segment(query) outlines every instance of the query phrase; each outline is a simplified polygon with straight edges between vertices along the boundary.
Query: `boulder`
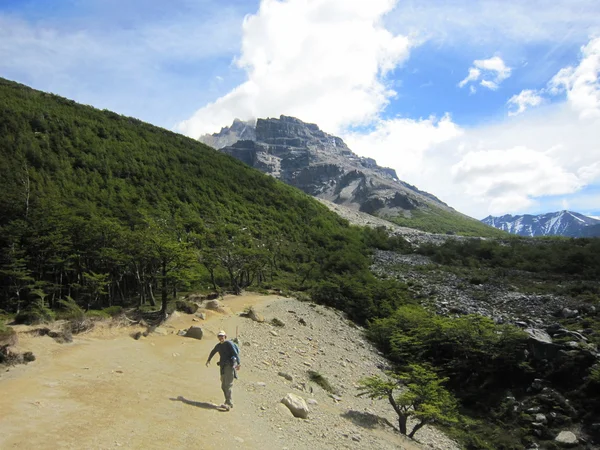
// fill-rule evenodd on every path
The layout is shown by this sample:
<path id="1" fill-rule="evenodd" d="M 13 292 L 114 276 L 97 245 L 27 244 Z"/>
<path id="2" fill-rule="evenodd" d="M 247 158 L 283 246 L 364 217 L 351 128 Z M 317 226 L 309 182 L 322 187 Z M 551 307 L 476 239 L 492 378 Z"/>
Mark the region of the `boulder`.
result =
<path id="1" fill-rule="evenodd" d="M 185 334 L 185 337 L 190 337 L 196 339 L 201 340 L 203 336 L 203 331 L 201 327 L 193 326 L 191 326 L 187 331 Z"/>
<path id="2" fill-rule="evenodd" d="M 303 398 L 292 393 L 288 393 L 281 401 L 291 412 L 295 417 L 301 418 L 305 419 L 308 418 L 309 410 L 307 404 Z"/>
<path id="3" fill-rule="evenodd" d="M 574 446 L 578 444 L 578 440 L 575 434 L 570 431 L 562 431 L 556 436 L 555 441 L 558 443 L 564 446 Z"/>
<path id="4" fill-rule="evenodd" d="M 218 310 L 222 308 L 221 302 L 215 299 L 214 299 L 206 302 L 205 307 L 206 309 L 213 310 Z"/>
<path id="5" fill-rule="evenodd" d="M 256 311 L 255 309 L 251 307 L 251 308 L 248 309 L 247 316 L 254 321 L 261 323 L 265 321 L 264 317 L 257 312 Z"/>
<path id="6" fill-rule="evenodd" d="M 531 337 L 528 339 L 529 350 L 535 359 L 550 359 L 555 357 L 560 349 L 560 346 L 554 344 L 549 334 L 543 330 L 535 328 L 527 328 L 523 330 Z"/>
<path id="7" fill-rule="evenodd" d="M 17 345 L 18 341 L 18 336 L 16 332 L 15 332 L 13 328 L 8 327 L 5 331 L 0 331 L 0 346 L 13 346 Z"/>
<path id="8" fill-rule="evenodd" d="M 205 307 L 206 309 L 214 311 L 223 314 L 227 313 L 227 311 L 219 300 L 210 300 L 206 302 Z"/>

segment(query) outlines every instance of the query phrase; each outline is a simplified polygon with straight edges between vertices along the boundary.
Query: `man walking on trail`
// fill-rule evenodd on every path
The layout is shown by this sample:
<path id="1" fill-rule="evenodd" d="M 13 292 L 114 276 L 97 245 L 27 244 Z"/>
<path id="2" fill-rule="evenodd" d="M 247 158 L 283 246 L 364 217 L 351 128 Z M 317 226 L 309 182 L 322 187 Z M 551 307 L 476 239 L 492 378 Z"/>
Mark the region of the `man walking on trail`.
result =
<path id="1" fill-rule="evenodd" d="M 213 356 L 218 352 L 221 360 L 217 363 L 220 367 L 221 387 L 225 397 L 225 403 L 218 408 L 227 411 L 233 408 L 232 395 L 232 391 L 234 378 L 237 378 L 236 371 L 240 369 L 240 364 L 239 351 L 236 344 L 227 338 L 225 331 L 221 330 L 217 335 L 219 342 L 211 352 L 207 360 L 206 365 L 208 367 Z"/>

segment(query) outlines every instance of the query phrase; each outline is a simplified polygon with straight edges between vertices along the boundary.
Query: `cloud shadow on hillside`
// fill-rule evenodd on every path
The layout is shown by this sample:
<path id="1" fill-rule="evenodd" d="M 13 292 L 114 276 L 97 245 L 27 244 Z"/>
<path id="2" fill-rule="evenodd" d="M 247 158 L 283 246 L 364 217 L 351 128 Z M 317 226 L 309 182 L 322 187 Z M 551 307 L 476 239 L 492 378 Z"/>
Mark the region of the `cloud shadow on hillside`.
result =
<path id="1" fill-rule="evenodd" d="M 219 406 L 212 403 L 195 401 L 189 400 L 187 399 L 182 396 L 178 396 L 177 398 L 170 398 L 171 401 L 179 401 L 188 405 L 189 405 L 205 409 L 212 409 L 217 410 Z"/>
<path id="2" fill-rule="evenodd" d="M 348 410 L 348 411 L 340 415 L 344 418 L 352 421 L 355 425 L 360 426 L 364 428 L 373 429 L 379 426 L 383 427 L 388 426 L 394 429 L 394 426 L 387 419 L 383 418 L 371 413 L 352 410 Z"/>

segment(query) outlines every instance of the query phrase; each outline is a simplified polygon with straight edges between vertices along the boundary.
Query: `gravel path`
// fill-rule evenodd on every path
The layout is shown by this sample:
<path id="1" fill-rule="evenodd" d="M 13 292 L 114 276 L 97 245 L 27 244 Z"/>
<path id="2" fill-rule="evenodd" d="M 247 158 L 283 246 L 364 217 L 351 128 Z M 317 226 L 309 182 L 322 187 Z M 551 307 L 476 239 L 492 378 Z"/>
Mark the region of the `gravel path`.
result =
<path id="1" fill-rule="evenodd" d="M 20 327 L 18 351 L 32 351 L 38 359 L 30 364 L 13 367 L 0 373 L 0 448 L 76 449 L 139 448 L 215 449 L 236 448 L 259 450 L 303 449 L 457 449 L 454 444 L 433 428 L 425 427 L 416 434 L 418 443 L 399 435 L 385 421 L 395 423 L 394 413 L 386 402 L 357 398 L 356 384 L 360 378 L 380 372 L 387 362 L 363 339 L 362 332 L 336 311 L 300 301 L 273 296 L 248 295 L 225 297 L 223 312 L 205 311 L 206 321 L 196 316 L 176 313 L 157 332 L 136 341 L 130 336 L 137 328 L 101 326 L 67 344 L 59 344 L 47 336 L 34 337 Z M 203 367 L 209 352 L 217 342 L 216 335 L 219 329 L 226 329 L 232 338 L 237 330 L 241 345 L 242 367 L 234 388 L 235 409 L 227 413 L 217 411 L 216 406 L 223 401 L 216 365 Z M 294 418 L 280 401 L 288 393 L 294 393 L 313 403 L 307 420 Z M 318 371 L 339 391 L 336 398 L 308 379 L 308 370 Z M 178 332 L 193 325 L 203 327 L 204 339 L 198 340 L 179 336 Z M 238 315 L 250 305 L 267 319 L 263 324 Z M 274 317 L 285 324 L 279 327 L 269 324 Z"/>

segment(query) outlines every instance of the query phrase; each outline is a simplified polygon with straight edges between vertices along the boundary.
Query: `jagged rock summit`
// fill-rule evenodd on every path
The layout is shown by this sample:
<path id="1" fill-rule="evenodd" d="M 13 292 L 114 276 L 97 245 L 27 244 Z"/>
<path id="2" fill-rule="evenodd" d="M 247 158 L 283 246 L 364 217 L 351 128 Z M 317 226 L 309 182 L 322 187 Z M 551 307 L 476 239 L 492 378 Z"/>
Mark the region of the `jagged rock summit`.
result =
<path id="1" fill-rule="evenodd" d="M 223 127 L 219 133 L 201 136 L 199 140 L 228 154 L 311 195 L 367 213 L 384 217 L 391 217 L 410 213 L 411 210 L 433 206 L 450 211 L 454 210 L 434 196 L 398 179 L 396 172 L 392 169 L 378 166 L 374 159 L 359 156 L 352 152 L 341 138 L 323 132 L 316 124 L 305 123 L 296 118 L 282 115 L 278 118 L 258 119 L 254 122 L 243 122 L 236 119 L 230 127 Z"/>
<path id="2" fill-rule="evenodd" d="M 513 216 L 508 214 L 500 217 L 488 216 L 481 221 L 486 224 L 505 231 L 522 236 L 556 236 L 579 237 L 591 237 L 600 236 L 600 220 L 585 216 L 576 212 L 564 210 L 557 212 L 549 213 L 538 215 L 519 215 Z"/>

